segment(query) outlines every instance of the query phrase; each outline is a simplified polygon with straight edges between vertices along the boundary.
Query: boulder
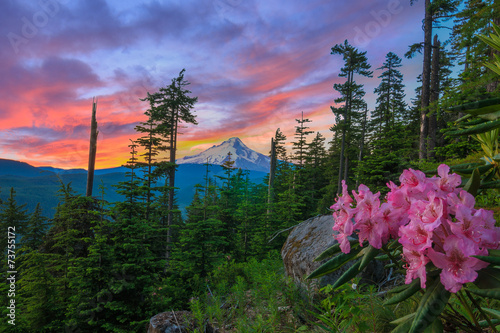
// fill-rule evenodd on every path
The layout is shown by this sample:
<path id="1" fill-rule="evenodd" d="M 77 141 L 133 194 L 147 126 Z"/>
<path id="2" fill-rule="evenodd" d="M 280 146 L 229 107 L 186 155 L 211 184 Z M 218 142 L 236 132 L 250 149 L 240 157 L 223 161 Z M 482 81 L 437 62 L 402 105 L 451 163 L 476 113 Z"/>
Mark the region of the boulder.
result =
<path id="1" fill-rule="evenodd" d="M 152 317 L 150 321 L 147 333 L 183 333 L 192 332 L 194 329 L 194 321 L 192 313 L 188 311 L 172 311 L 160 313 Z"/>
<path id="2" fill-rule="evenodd" d="M 351 261 L 336 271 L 332 273 L 311 281 L 304 279 L 312 272 L 330 259 L 328 258 L 319 262 L 314 262 L 315 258 L 328 248 L 337 243 L 333 236 L 334 231 L 332 229 L 334 222 L 332 215 L 325 215 L 311 218 L 297 225 L 290 233 L 281 251 L 281 255 L 283 259 L 286 275 L 290 277 L 299 285 L 303 287 L 307 287 L 312 292 L 316 291 L 328 284 L 332 284 L 352 265 Z M 383 263 L 378 261 L 374 261 L 361 273 L 362 283 L 377 283 L 381 282 L 386 278 L 386 274 Z"/>

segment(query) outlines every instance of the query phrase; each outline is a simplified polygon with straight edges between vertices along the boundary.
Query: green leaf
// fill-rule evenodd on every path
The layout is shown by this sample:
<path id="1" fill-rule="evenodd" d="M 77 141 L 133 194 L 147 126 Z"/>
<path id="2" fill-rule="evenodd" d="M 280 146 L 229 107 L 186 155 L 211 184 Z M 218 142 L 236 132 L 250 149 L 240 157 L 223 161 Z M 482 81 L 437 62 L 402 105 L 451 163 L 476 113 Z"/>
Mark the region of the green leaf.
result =
<path id="1" fill-rule="evenodd" d="M 498 111 L 485 114 L 484 114 L 479 115 L 477 116 L 483 120 L 487 120 L 492 121 L 496 120 L 500 118 L 500 110 Z M 478 124 L 483 122 L 479 122 L 478 120 Z M 469 125 L 471 125 L 470 123 Z"/>
<path id="2" fill-rule="evenodd" d="M 404 290 L 408 289 L 411 284 L 404 284 L 399 286 L 398 286 L 388 291 L 388 293 L 399 293 L 403 291 Z"/>
<path id="3" fill-rule="evenodd" d="M 378 256 L 377 256 L 373 259 L 378 260 L 389 260 L 389 256 L 386 254 Z"/>
<path id="4" fill-rule="evenodd" d="M 489 256 L 500 257 L 500 250 L 490 249 L 488 251 Z"/>
<path id="5" fill-rule="evenodd" d="M 342 274 L 332 286 L 333 289 L 335 289 L 347 282 L 356 276 L 360 271 L 359 266 L 360 268 L 361 261 L 358 261 L 352 265 L 349 269 Z"/>
<path id="6" fill-rule="evenodd" d="M 500 319 L 500 311 L 495 309 L 486 308 L 482 307 L 482 310 L 487 313 L 491 316 L 497 319 Z"/>
<path id="7" fill-rule="evenodd" d="M 474 196 L 476 195 L 480 185 L 480 174 L 478 169 L 475 169 L 471 177 L 464 187 L 463 188 L 464 190 L 468 192 Z"/>
<path id="8" fill-rule="evenodd" d="M 432 324 L 425 329 L 424 333 L 442 333 L 444 329 L 443 325 L 440 319 L 438 318 L 436 318 Z"/>
<path id="9" fill-rule="evenodd" d="M 466 135 L 477 134 L 487 132 L 495 129 L 500 128 L 500 119 L 494 121 L 490 121 L 464 129 L 463 129 L 447 132 L 447 135 L 452 136 L 457 136 Z"/>
<path id="10" fill-rule="evenodd" d="M 479 325 L 484 328 L 485 327 L 489 327 L 489 324 L 487 320 L 481 320 L 480 322 L 479 320 Z M 500 319 L 490 319 L 491 323 L 494 325 L 498 324 L 500 323 Z M 483 310 L 485 309 L 483 308 L 482 308 Z"/>
<path id="11" fill-rule="evenodd" d="M 500 98 L 492 98 L 464 104 L 456 106 L 450 108 L 449 111 L 454 112 L 462 112 L 473 115 L 483 114 L 492 112 L 498 110 L 500 107 Z"/>
<path id="12" fill-rule="evenodd" d="M 488 164 L 486 165 L 476 166 L 472 168 L 464 169 L 452 169 L 453 172 L 455 172 L 460 175 L 470 175 L 476 170 L 478 170 L 480 174 L 483 174 L 494 167 L 494 165 L 492 164 Z"/>
<path id="13" fill-rule="evenodd" d="M 448 302 L 450 294 L 441 283 L 437 277 L 427 289 L 421 300 L 411 327 L 409 333 L 413 333 L 422 332 L 438 318 Z"/>
<path id="14" fill-rule="evenodd" d="M 413 312 L 413 313 L 406 315 L 395 320 L 390 322 L 390 324 L 398 325 L 407 321 L 415 317 L 416 313 L 417 312 Z"/>
<path id="15" fill-rule="evenodd" d="M 412 321 L 411 319 L 415 316 L 416 313 L 413 313 L 392 322 L 391 323 L 397 324 L 395 323 L 401 319 L 403 319 L 407 318 L 407 320 L 403 322 L 400 323 L 396 328 L 391 331 L 391 333 L 407 333 L 411 327 Z"/>
<path id="16" fill-rule="evenodd" d="M 474 282 L 474 284 L 478 287 L 482 289 L 495 289 L 500 288 L 500 269 L 495 268 L 491 267 L 488 267 L 478 271 L 478 276 Z"/>
<path id="17" fill-rule="evenodd" d="M 380 253 L 380 249 L 377 249 L 370 245 L 365 251 L 364 256 L 362 257 L 359 269 L 359 271 L 362 271 L 375 257 L 376 256 Z"/>
<path id="18" fill-rule="evenodd" d="M 359 247 L 351 250 L 351 252 L 347 254 L 343 253 L 339 254 L 322 265 L 310 274 L 306 279 L 310 279 L 317 278 L 330 273 L 336 270 L 342 266 L 347 262 L 351 260 L 356 257 L 360 251 Z"/>
<path id="19" fill-rule="evenodd" d="M 383 303 L 385 305 L 389 305 L 398 303 L 403 301 L 411 297 L 412 296 L 421 289 L 420 282 L 420 278 L 417 278 L 412 281 L 408 286 L 408 287 L 399 293 L 395 295 L 388 300 Z"/>
<path id="20" fill-rule="evenodd" d="M 494 289 L 467 289 L 471 292 L 477 295 L 488 298 L 493 298 L 499 300 L 500 300 L 500 288 L 496 288 Z"/>
<path id="21" fill-rule="evenodd" d="M 483 189 L 491 189 L 500 188 L 500 181 L 492 181 L 490 182 L 486 182 L 481 184 L 480 188 Z"/>
<path id="22" fill-rule="evenodd" d="M 500 265 L 500 257 L 488 256 L 471 256 L 480 260 L 496 265 Z"/>
<path id="23" fill-rule="evenodd" d="M 323 252 L 317 257 L 313 260 L 316 261 L 320 261 L 324 259 L 329 258 L 338 253 L 341 252 L 340 245 L 340 243 L 336 243 Z M 350 239 L 349 242 L 351 246 L 355 244 L 355 243 L 359 243 L 359 241 L 355 239 Z"/>

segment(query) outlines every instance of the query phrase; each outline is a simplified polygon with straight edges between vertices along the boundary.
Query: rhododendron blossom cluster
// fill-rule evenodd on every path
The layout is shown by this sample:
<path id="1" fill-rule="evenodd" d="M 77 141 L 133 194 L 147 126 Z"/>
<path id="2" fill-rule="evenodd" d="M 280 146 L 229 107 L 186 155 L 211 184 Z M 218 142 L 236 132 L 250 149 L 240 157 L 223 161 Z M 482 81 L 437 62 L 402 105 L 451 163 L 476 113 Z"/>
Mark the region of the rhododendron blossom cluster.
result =
<path id="1" fill-rule="evenodd" d="M 500 237 L 500 228 L 496 227 L 492 211 L 481 209 L 474 209 L 475 199 L 472 195 L 458 187 L 461 183 L 461 177 L 456 174 L 449 174 L 450 168 L 443 164 L 438 167 L 438 175 L 428 179 L 422 171 L 409 169 L 404 171 L 400 177 L 401 186 L 396 186 L 392 181 L 386 185 L 391 189 L 382 204 L 380 200 L 380 192 L 373 194 L 367 186 L 360 185 L 357 192 L 352 190 L 353 198 L 349 195 L 346 183 L 342 182 L 342 195 L 337 198 L 333 206 L 335 223 L 333 229 L 337 232 L 334 236 L 340 244 L 341 250 L 345 253 L 351 252 L 348 237 L 357 232 L 361 247 L 365 239 L 373 247 L 379 249 L 391 239 L 397 239 L 402 246 L 402 255 L 406 265 L 406 284 L 419 277 L 423 289 L 426 284 L 426 266 L 429 262 L 441 269 L 440 280 L 448 291 L 456 293 L 464 283 L 473 282 L 477 276 L 477 271 L 489 264 L 471 256 L 478 255 L 488 255 L 487 249 L 495 249 L 499 247 Z"/>

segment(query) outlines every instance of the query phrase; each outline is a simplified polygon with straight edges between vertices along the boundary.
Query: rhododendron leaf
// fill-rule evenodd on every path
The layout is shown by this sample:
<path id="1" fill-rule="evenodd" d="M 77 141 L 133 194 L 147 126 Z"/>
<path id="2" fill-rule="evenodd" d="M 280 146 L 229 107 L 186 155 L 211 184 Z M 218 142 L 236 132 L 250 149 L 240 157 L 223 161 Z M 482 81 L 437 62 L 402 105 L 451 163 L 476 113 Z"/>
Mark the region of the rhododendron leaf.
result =
<path id="1" fill-rule="evenodd" d="M 432 324 L 425 329 L 424 333 L 442 333 L 444 329 L 443 325 L 440 319 L 438 318 L 436 318 Z"/>
<path id="2" fill-rule="evenodd" d="M 398 303 L 403 301 L 409 298 L 419 291 L 421 288 L 420 278 L 416 278 L 418 279 L 415 279 L 410 283 L 406 289 L 395 295 L 388 300 L 384 302 L 384 305 L 389 305 Z"/>
<path id="3" fill-rule="evenodd" d="M 447 304 L 451 294 L 444 288 L 439 279 L 435 279 L 426 289 L 425 293 L 422 297 L 411 327 L 409 331 L 410 333 L 423 332 L 428 326 L 432 324 L 441 313 Z"/>
<path id="4" fill-rule="evenodd" d="M 486 308 L 482 307 L 482 310 L 487 313 L 491 316 L 497 319 L 500 319 L 500 311 L 495 309 Z"/>
<path id="5" fill-rule="evenodd" d="M 480 174 L 478 169 L 476 168 L 472 174 L 471 178 L 469 180 L 466 184 L 463 189 L 468 192 L 474 196 L 475 196 L 480 185 Z"/>
<path id="6" fill-rule="evenodd" d="M 492 267 L 488 267 L 478 271 L 478 276 L 474 282 L 474 284 L 478 287 L 482 289 L 491 289 L 500 288 L 500 269 L 494 268 Z"/>
<path id="7" fill-rule="evenodd" d="M 365 252 L 363 257 L 362 257 L 359 269 L 361 271 L 373 260 L 375 256 L 377 256 L 380 252 L 380 250 L 375 248 L 371 245 L 364 250 Z"/>
<path id="8" fill-rule="evenodd" d="M 459 170 L 461 169 L 468 169 L 472 168 L 473 169 L 476 167 L 483 165 L 483 163 L 475 162 L 471 163 L 467 163 L 450 166 L 450 170 L 453 172 L 461 171 Z M 437 169 L 436 168 L 434 173 L 437 173 Z"/>
<path id="9" fill-rule="evenodd" d="M 353 264 L 350 268 L 339 277 L 332 286 L 333 289 L 335 289 L 347 282 L 356 276 L 360 271 L 359 267 L 361 262 L 357 260 L 357 262 Z"/>
<path id="10" fill-rule="evenodd" d="M 314 261 L 320 261 L 324 259 L 329 258 L 338 253 L 341 251 L 340 247 L 340 243 L 336 243 L 327 249 L 314 259 Z M 356 239 L 350 239 L 349 242 L 351 246 L 351 248 L 353 248 L 355 244 L 359 244 L 359 241 Z"/>
<path id="11" fill-rule="evenodd" d="M 373 259 L 378 260 L 389 260 L 389 256 L 386 254 L 378 256 L 377 256 Z"/>
<path id="12" fill-rule="evenodd" d="M 495 166 L 492 164 L 488 164 L 486 165 L 476 166 L 472 168 L 466 169 L 460 169 L 452 170 L 455 172 L 460 175 L 471 175 L 477 168 L 479 172 L 481 174 L 483 174 Z"/>
<path id="13" fill-rule="evenodd" d="M 494 120 L 496 121 L 491 121 L 470 127 L 470 128 L 451 131 L 447 133 L 447 135 L 452 136 L 456 136 L 469 135 L 481 133 L 493 130 L 499 128 L 500 128 L 500 120 Z"/>
<path id="14" fill-rule="evenodd" d="M 317 278 L 330 273 L 336 270 L 342 266 L 349 261 L 353 259 L 357 256 L 360 251 L 359 247 L 351 250 L 351 252 L 347 254 L 341 253 L 324 264 L 311 273 L 306 279 L 310 279 Z"/>
<path id="15" fill-rule="evenodd" d="M 500 257 L 500 250 L 489 249 L 488 251 L 489 255 L 489 256 Z"/>
<path id="16" fill-rule="evenodd" d="M 456 106 L 450 107 L 448 111 L 455 112 L 461 112 L 473 115 L 483 114 L 492 112 L 498 109 L 500 102 L 500 98 L 492 98 L 490 99 L 486 99 L 478 101 L 467 103 Z"/>
<path id="17" fill-rule="evenodd" d="M 410 320 L 407 321 L 402 323 L 398 325 L 395 329 L 390 332 L 392 333 L 407 333 L 409 329 L 411 326 L 412 321 Z"/>
<path id="18" fill-rule="evenodd" d="M 397 325 L 398 325 L 405 322 L 409 321 L 411 319 L 415 317 L 416 312 L 412 313 L 402 317 L 390 322 L 390 324 Z"/>
<path id="19" fill-rule="evenodd" d="M 490 182 L 486 182 L 481 184 L 481 188 L 484 189 L 491 189 L 500 188 L 500 181 L 494 181 Z"/>
<path id="20" fill-rule="evenodd" d="M 487 320 L 481 320 L 483 321 L 479 321 L 479 326 L 485 328 L 483 327 L 488 327 L 490 326 Z M 500 319 L 490 319 L 491 323 L 494 325 L 496 325 L 500 323 Z M 482 309 L 484 309 L 483 307 Z"/>
<path id="21" fill-rule="evenodd" d="M 407 289 L 408 289 L 411 284 L 403 284 L 388 291 L 388 293 L 399 293 Z"/>
<path id="22" fill-rule="evenodd" d="M 496 288 L 494 289 L 467 289 L 471 292 L 477 295 L 488 298 L 493 298 L 499 300 L 500 300 L 500 288 Z"/>
<path id="23" fill-rule="evenodd" d="M 473 257 L 486 262 L 497 265 L 500 265 L 500 257 L 488 256 L 474 256 L 473 254 L 472 258 Z"/>

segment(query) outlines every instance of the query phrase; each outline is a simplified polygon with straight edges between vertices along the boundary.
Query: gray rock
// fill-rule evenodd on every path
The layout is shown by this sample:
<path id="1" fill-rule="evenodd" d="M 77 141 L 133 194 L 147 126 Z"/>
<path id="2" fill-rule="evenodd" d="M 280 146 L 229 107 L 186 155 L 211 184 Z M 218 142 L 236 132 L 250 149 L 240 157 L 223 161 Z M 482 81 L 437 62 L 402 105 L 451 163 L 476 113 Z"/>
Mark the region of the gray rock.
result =
<path id="1" fill-rule="evenodd" d="M 332 215 L 324 215 L 315 217 L 302 222 L 291 231 L 282 249 L 281 254 L 284 264 L 286 275 L 292 278 L 296 284 L 307 288 L 312 292 L 316 291 L 328 284 L 333 284 L 354 262 L 349 262 L 333 273 L 324 276 L 318 279 L 310 280 L 304 280 L 308 275 L 330 259 L 329 258 L 319 262 L 314 262 L 315 258 L 328 248 L 337 243 L 333 236 L 334 232 L 332 229 L 334 222 Z M 377 283 L 382 281 L 386 278 L 386 273 L 383 268 L 384 264 L 374 260 L 361 274 L 362 279 L 361 283 Z"/>
<path id="2" fill-rule="evenodd" d="M 190 332 L 194 330 L 193 316 L 190 311 L 177 311 L 173 312 L 172 311 L 160 313 L 152 317 L 150 321 L 147 333 L 183 333 Z"/>

